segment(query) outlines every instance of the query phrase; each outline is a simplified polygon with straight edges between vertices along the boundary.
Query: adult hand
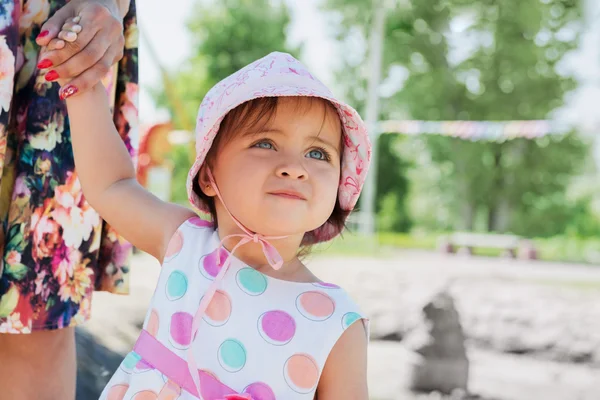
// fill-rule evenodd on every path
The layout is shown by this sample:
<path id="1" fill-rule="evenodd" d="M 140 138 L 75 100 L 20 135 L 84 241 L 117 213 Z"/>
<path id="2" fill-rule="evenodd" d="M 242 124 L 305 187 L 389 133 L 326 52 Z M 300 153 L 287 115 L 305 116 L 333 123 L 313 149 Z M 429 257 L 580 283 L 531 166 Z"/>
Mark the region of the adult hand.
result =
<path id="1" fill-rule="evenodd" d="M 128 8 L 129 1 L 117 0 L 71 0 L 54 14 L 41 28 L 41 32 L 36 39 L 38 44 L 47 48 L 38 64 L 38 68 L 47 70 L 45 76 L 46 80 L 51 81 L 59 80 L 63 82 L 69 81 L 69 95 L 91 88 L 103 78 L 114 64 L 123 57 L 124 39 L 122 21 L 122 17 L 125 13 L 121 11 L 119 5 L 126 4 Z"/>

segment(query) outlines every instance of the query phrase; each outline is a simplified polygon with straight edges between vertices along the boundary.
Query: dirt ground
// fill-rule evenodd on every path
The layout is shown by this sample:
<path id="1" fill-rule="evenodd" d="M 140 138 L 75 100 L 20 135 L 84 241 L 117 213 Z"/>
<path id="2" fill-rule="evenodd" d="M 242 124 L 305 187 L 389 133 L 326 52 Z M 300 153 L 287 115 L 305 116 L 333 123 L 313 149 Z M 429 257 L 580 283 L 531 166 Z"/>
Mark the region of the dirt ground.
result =
<path id="1" fill-rule="evenodd" d="M 338 283 L 349 291 L 366 313 L 373 317 L 372 324 L 375 338 L 406 329 L 411 310 L 438 287 L 449 287 L 455 298 L 466 331 L 475 334 L 485 328 L 490 341 L 472 339 L 467 342 L 470 362 L 469 391 L 488 400 L 596 400 L 600 398 L 600 370 L 591 357 L 579 363 L 553 361 L 550 356 L 534 352 L 518 355 L 499 351 L 506 343 L 494 343 L 496 331 L 508 326 L 512 333 L 510 344 L 515 342 L 514 335 L 536 336 L 535 326 L 520 323 L 519 312 L 525 316 L 520 319 L 531 319 L 531 309 L 522 304 L 536 304 L 541 292 L 551 300 L 560 299 L 565 315 L 573 314 L 570 320 L 563 318 L 545 318 L 555 325 L 565 324 L 561 329 L 577 332 L 577 320 L 583 318 L 582 325 L 593 318 L 579 313 L 596 312 L 592 304 L 600 305 L 600 290 L 582 289 L 572 282 L 600 283 L 600 268 L 576 265 L 477 258 L 449 257 L 433 253 L 417 252 L 400 252 L 388 258 L 351 258 L 319 256 L 310 261 L 311 267 L 323 280 Z M 78 331 L 79 361 L 78 400 L 95 398 L 125 353 L 129 351 L 139 332 L 160 268 L 150 256 L 141 254 L 134 256 L 132 268 L 132 285 L 130 297 L 95 293 L 92 320 Z M 415 395 L 402 390 L 410 356 L 400 342 L 373 340 L 369 350 L 369 383 L 372 400 L 421 399 L 441 399 L 436 395 Z M 490 304 L 510 304 L 511 316 L 506 318 L 506 309 L 490 310 Z M 502 319 L 509 325 L 493 326 L 498 310 L 504 312 Z M 594 330 L 593 326 L 586 325 L 586 331 Z M 600 334 L 600 318 L 592 323 L 599 325 Z M 571 351 L 567 342 L 566 354 Z"/>

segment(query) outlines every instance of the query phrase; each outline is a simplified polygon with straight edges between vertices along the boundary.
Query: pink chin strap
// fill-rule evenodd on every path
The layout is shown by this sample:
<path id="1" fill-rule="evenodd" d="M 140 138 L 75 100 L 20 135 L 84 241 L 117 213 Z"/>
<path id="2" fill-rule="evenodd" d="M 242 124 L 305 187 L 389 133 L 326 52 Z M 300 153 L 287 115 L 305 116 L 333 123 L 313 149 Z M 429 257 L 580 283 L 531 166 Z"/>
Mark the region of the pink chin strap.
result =
<path id="1" fill-rule="evenodd" d="M 286 236 L 276 236 L 266 237 L 260 234 L 252 232 L 243 226 L 231 213 L 227 207 L 218 189 L 211 171 L 207 169 L 209 180 L 225 209 L 237 226 L 241 229 L 243 233 L 228 235 L 221 240 L 217 249 L 217 262 L 220 267 L 219 272 L 202 299 L 192 321 L 191 334 L 192 340 L 187 350 L 187 360 L 188 368 L 198 392 L 199 397 L 201 397 L 200 381 L 198 375 L 198 369 L 196 361 L 193 355 L 192 344 L 194 340 L 200 324 L 208 306 L 212 299 L 220 282 L 225 274 L 230 264 L 230 258 L 239 247 L 251 242 L 260 243 L 267 262 L 276 270 L 280 269 L 283 264 L 283 259 L 275 247 L 267 241 L 285 238 Z M 232 249 L 222 264 L 220 256 L 225 240 L 239 236 L 239 241 Z M 233 395 L 238 397 L 226 397 L 226 399 L 244 399 L 249 397 L 239 397 L 241 395 Z"/>

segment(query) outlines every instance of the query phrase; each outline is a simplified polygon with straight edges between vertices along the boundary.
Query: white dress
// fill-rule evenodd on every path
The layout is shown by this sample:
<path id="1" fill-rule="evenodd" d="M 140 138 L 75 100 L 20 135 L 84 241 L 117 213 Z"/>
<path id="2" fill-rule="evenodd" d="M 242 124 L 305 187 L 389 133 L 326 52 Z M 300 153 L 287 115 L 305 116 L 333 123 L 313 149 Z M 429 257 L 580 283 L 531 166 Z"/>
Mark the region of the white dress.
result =
<path id="1" fill-rule="evenodd" d="M 313 398 L 323 367 L 332 348 L 347 327 L 357 321 L 362 321 L 368 330 L 368 322 L 344 290 L 330 283 L 301 283 L 280 280 L 266 276 L 230 255 L 231 264 L 223 276 L 199 326 L 195 340 L 191 340 L 191 322 L 202 297 L 217 275 L 216 256 L 220 241 L 217 232 L 204 221 L 195 217 L 182 224 L 171 240 L 154 294 L 137 343 L 118 368 L 100 397 L 107 400 L 192 399 L 215 400 L 219 399 L 288 400 Z M 199 398 L 187 367 L 188 349 L 192 352 L 197 364 L 201 394 Z"/>

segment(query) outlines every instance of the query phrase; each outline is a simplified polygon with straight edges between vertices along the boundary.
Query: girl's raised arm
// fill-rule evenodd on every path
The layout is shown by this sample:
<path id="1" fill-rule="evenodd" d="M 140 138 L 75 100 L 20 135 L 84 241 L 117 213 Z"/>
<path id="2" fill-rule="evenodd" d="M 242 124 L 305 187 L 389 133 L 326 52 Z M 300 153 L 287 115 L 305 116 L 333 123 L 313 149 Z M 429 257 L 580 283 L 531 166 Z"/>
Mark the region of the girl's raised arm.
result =
<path id="1" fill-rule="evenodd" d="M 91 89 L 71 98 L 67 98 L 67 103 L 76 171 L 79 177 L 85 197 L 93 208 L 126 239 L 139 249 L 151 254 L 162 262 L 169 240 L 179 225 L 194 215 L 192 211 L 184 207 L 162 201 L 143 188 L 137 181 L 135 169 L 128 152 L 114 125 L 104 87 L 99 83 Z"/>

